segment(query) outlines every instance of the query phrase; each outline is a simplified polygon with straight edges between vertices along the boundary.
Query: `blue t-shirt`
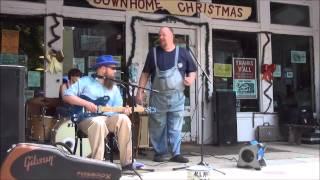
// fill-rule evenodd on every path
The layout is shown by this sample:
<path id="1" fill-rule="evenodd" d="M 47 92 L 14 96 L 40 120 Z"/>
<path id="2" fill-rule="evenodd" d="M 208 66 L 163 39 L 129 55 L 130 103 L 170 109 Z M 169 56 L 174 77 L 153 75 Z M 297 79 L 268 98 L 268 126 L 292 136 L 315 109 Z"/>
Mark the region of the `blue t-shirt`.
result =
<path id="1" fill-rule="evenodd" d="M 178 67 L 180 72 L 183 78 L 184 77 L 186 73 L 187 74 L 191 72 L 196 72 L 197 68 L 189 52 L 184 48 L 179 47 Z M 168 70 L 174 66 L 174 61 L 176 49 L 172 50 L 174 51 L 168 52 L 164 51 L 160 46 L 156 47 L 157 61 L 158 68 L 162 71 Z M 153 48 L 149 50 L 143 70 L 143 72 L 151 74 L 151 80 L 153 81 L 154 76 L 156 71 L 154 61 L 154 57 Z"/>
<path id="2" fill-rule="evenodd" d="M 75 83 L 67 89 L 64 92 L 64 96 L 74 95 L 77 96 L 84 95 L 93 100 L 95 100 L 101 97 L 108 96 L 110 98 L 106 105 L 114 107 L 115 106 L 122 106 L 123 104 L 123 100 L 119 89 L 115 84 L 112 89 L 108 89 L 94 78 L 91 76 L 86 76 L 81 78 Z M 111 115 L 115 113 L 111 113 L 107 112 L 109 113 L 103 113 L 106 115 Z"/>

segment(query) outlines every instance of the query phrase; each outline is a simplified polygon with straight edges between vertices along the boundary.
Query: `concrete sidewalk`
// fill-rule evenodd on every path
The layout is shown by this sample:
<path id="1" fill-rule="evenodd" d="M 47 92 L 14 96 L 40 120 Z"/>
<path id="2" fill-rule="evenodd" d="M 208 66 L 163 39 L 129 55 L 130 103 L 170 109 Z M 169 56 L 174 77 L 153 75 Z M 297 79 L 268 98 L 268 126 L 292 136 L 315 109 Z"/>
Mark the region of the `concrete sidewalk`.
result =
<path id="1" fill-rule="evenodd" d="M 207 177 L 210 179 L 315 179 L 320 180 L 319 161 L 320 145 L 308 145 L 304 144 L 300 145 L 291 145 L 285 142 L 276 142 L 272 143 L 267 143 L 267 148 L 274 149 L 276 149 L 272 152 L 268 152 L 266 149 L 265 158 L 267 165 L 260 170 L 241 168 L 237 167 L 238 154 L 222 155 L 207 155 L 203 156 L 203 162 L 207 163 L 209 168 L 209 173 Z M 188 170 L 184 169 L 173 171 L 174 168 L 197 165 L 201 160 L 201 156 L 198 155 L 194 156 L 188 156 L 190 162 L 186 164 L 181 164 L 170 162 L 159 163 L 153 162 L 151 158 L 147 159 L 142 158 L 136 160 L 145 164 L 145 168 L 154 169 L 154 172 L 150 172 L 142 170 L 138 170 L 139 173 L 142 179 L 188 179 Z M 120 180 L 141 179 L 136 175 L 123 175 Z"/>

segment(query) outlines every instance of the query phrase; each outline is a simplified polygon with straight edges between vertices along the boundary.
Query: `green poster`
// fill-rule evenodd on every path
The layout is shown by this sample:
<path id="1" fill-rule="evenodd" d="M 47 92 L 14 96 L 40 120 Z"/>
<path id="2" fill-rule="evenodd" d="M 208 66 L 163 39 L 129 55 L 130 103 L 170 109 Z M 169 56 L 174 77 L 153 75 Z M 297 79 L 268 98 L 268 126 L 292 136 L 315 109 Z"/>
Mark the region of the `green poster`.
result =
<path id="1" fill-rule="evenodd" d="M 40 87 L 40 72 L 36 71 L 28 71 L 28 87 Z"/>
<path id="2" fill-rule="evenodd" d="M 238 99 L 257 99 L 257 84 L 255 79 L 234 79 L 233 82 L 233 89 L 236 93 L 237 100 Z"/>
<path id="3" fill-rule="evenodd" d="M 302 63 L 302 64 L 306 63 L 306 52 L 304 51 L 298 51 L 292 50 L 291 53 L 291 63 Z"/>
<path id="4" fill-rule="evenodd" d="M 218 63 L 214 63 L 214 76 L 217 77 L 232 77 L 232 64 L 226 64 Z"/>

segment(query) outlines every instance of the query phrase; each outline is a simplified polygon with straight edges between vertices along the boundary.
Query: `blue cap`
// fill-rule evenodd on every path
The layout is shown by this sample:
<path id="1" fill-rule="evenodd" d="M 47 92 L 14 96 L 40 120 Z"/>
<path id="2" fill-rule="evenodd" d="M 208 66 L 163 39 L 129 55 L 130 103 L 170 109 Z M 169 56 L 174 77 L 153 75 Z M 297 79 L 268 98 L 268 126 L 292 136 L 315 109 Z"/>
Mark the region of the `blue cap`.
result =
<path id="1" fill-rule="evenodd" d="M 99 56 L 96 60 L 96 64 L 92 67 L 95 69 L 99 67 L 105 65 L 103 66 L 116 65 L 119 63 L 113 59 L 113 56 L 109 55 L 101 55 L 103 56 Z"/>

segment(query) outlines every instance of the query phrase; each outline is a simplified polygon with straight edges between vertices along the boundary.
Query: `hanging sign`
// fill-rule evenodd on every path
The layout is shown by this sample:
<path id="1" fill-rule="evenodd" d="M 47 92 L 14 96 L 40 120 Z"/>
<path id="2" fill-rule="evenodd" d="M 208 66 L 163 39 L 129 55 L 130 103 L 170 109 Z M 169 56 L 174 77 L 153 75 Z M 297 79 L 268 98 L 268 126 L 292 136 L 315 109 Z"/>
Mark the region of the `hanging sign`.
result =
<path id="1" fill-rule="evenodd" d="M 1 33 L 1 53 L 7 53 L 14 54 L 18 54 L 19 46 L 19 31 L 11 30 L 9 30 L 3 29 Z"/>
<path id="2" fill-rule="evenodd" d="M 306 51 L 298 51 L 292 50 L 291 53 L 291 63 L 298 63 L 305 64 L 306 62 Z"/>
<path id="3" fill-rule="evenodd" d="M 239 6 L 219 4 L 198 2 L 189 1 L 173 0 L 113 0 L 86 0 L 91 6 L 99 8 L 113 9 L 118 10 L 127 10 L 145 12 L 153 13 L 159 10 L 167 10 L 170 14 L 177 15 L 188 16 L 192 16 L 197 13 L 202 13 L 211 18 L 224 19 L 241 20 L 245 20 L 249 18 L 252 10 L 251 7 Z"/>
<path id="4" fill-rule="evenodd" d="M 256 69 L 256 59 L 254 58 L 233 58 L 233 89 L 236 93 L 237 99 L 256 99 L 257 97 L 257 90 Z"/>

